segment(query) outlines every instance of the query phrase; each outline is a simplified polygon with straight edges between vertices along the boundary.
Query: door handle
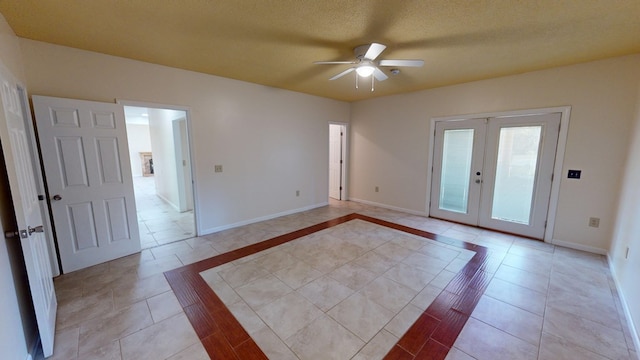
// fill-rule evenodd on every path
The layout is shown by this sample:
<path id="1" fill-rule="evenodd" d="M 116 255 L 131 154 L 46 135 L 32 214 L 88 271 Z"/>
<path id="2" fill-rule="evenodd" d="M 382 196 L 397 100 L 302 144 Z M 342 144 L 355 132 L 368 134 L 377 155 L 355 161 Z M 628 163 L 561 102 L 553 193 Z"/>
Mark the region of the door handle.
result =
<path id="1" fill-rule="evenodd" d="M 52 199 L 56 201 L 58 201 L 62 200 L 62 197 L 60 195 L 56 194 L 57 195 L 54 195 Z"/>
<path id="2" fill-rule="evenodd" d="M 11 239 L 12 238 L 21 238 L 25 239 L 28 237 L 27 230 L 21 230 L 19 231 L 5 231 L 4 236 L 5 234 L 5 238 Z"/>
<path id="3" fill-rule="evenodd" d="M 43 225 L 40 225 L 33 228 L 30 226 L 28 226 L 28 231 L 29 235 L 33 234 L 35 232 L 42 233 L 44 232 Z"/>

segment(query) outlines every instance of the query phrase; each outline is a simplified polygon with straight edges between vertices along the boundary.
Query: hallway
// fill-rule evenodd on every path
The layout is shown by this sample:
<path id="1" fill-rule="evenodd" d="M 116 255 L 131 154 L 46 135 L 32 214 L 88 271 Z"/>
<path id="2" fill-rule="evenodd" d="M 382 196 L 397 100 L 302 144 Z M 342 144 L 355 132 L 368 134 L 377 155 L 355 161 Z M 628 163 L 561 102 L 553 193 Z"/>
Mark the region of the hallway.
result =
<path id="1" fill-rule="evenodd" d="M 193 237 L 195 234 L 195 224 L 193 210 L 181 213 L 165 201 L 156 195 L 154 177 L 149 175 L 148 177 L 134 177 L 133 180 L 141 244 L 143 249 L 165 244 Z"/>

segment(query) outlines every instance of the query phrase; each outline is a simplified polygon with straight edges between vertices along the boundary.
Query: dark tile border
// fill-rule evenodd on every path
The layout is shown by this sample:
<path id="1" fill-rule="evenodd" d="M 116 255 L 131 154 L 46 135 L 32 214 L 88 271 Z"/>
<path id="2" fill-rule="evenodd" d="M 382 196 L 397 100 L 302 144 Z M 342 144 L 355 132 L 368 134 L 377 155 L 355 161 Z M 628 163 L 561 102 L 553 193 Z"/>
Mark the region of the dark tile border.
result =
<path id="1" fill-rule="evenodd" d="M 444 359 L 458 336 L 498 267 L 500 263 L 490 258 L 488 248 L 363 215 L 354 213 L 331 220 L 283 235 L 169 271 L 164 274 L 211 359 L 268 359 L 224 304 L 199 274 L 203 271 L 236 260 L 322 230 L 356 219 L 365 221 L 476 252 L 470 261 L 464 266 L 389 352 L 384 359 Z"/>

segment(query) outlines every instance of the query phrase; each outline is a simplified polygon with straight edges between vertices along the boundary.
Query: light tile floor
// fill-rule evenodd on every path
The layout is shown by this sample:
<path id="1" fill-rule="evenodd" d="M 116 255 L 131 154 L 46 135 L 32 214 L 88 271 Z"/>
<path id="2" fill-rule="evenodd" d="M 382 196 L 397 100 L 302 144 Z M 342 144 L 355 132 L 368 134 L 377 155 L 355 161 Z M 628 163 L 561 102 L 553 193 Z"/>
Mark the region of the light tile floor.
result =
<path id="1" fill-rule="evenodd" d="M 179 212 L 173 207 L 156 195 L 155 184 L 155 180 L 153 176 L 148 177 L 134 177 L 133 179 L 139 229 L 141 241 L 141 245 L 143 249 L 165 244 L 193 237 L 196 233 L 195 228 L 195 223 L 193 211 Z"/>
<path id="2" fill-rule="evenodd" d="M 243 259 L 202 272 L 203 277 L 269 358 L 276 359 L 381 359 L 408 329 L 462 267 L 474 256 L 475 252 L 439 243 L 420 237 L 360 220 L 353 220 L 253 255 L 250 260 Z"/>
<path id="3" fill-rule="evenodd" d="M 486 291 L 449 354 L 448 359 L 637 359 L 636 354 L 614 285 L 604 257 L 502 234 L 350 202 L 331 202 L 330 206 L 228 230 L 207 236 L 192 238 L 146 249 L 140 253 L 58 277 L 55 281 L 59 304 L 54 359 L 209 359 L 162 273 L 171 269 L 353 212 L 359 213 L 488 247 L 501 263 Z M 341 311 L 353 302 L 365 304 L 366 296 L 336 279 L 341 275 L 327 276 L 322 267 L 310 269 L 294 261 L 291 274 L 274 275 L 280 270 L 264 268 L 270 273 L 259 278 L 285 284 L 287 303 L 302 309 L 312 306 L 318 309 L 312 322 L 302 329 L 276 324 L 271 314 L 277 313 L 277 304 L 256 304 L 263 323 L 246 323 L 257 343 L 277 343 L 283 337 L 290 340 L 288 346 L 270 350 L 276 359 L 296 359 L 291 355 L 313 353 L 296 345 L 315 332 L 314 327 L 333 327 L 343 335 L 345 352 L 369 338 L 371 346 L 365 346 L 356 359 L 376 358 L 367 355 L 378 350 L 377 344 L 391 343 L 403 330 L 403 326 L 393 327 L 394 319 L 414 317 L 412 307 L 419 298 L 415 297 L 398 313 L 388 314 L 380 322 L 387 321 L 377 333 L 371 335 L 380 325 L 369 331 L 349 330 L 350 311 Z M 222 279 L 229 287 L 228 296 L 242 299 L 247 306 L 237 300 L 231 308 L 237 314 L 251 314 L 250 289 L 237 283 L 231 270 Z M 337 305 L 309 295 L 333 284 L 338 298 L 347 297 Z M 403 285 L 388 276 L 373 277 L 367 286 Z M 397 244 L 396 253 L 407 252 L 409 257 L 420 253 L 408 244 Z M 259 258 L 253 256 L 228 265 L 227 270 Z M 315 279 L 303 285 L 306 276 L 293 276 L 302 273 Z M 343 315 L 343 324 L 334 321 Z M 273 328 L 262 325 L 271 321 Z M 302 293 L 307 285 L 307 297 Z M 380 305 L 374 301 L 367 306 Z M 425 295 L 423 301 L 434 295 Z"/>

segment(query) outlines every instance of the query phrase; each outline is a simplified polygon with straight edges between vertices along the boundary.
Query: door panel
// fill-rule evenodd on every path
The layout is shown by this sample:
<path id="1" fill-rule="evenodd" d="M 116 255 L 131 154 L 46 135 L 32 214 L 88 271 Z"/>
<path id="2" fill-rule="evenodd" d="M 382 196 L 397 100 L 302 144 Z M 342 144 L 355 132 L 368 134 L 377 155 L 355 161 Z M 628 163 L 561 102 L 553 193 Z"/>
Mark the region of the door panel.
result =
<path id="1" fill-rule="evenodd" d="M 117 138 L 100 138 L 95 139 L 96 145 L 101 184 L 114 183 L 122 183 L 122 176 L 118 150 L 118 143 Z"/>
<path id="2" fill-rule="evenodd" d="M 6 163 L 12 200 L 18 229 L 4 229 L 13 231 L 19 230 L 18 235 L 6 241 L 20 241 L 25 262 L 31 295 L 36 315 L 36 319 L 43 349 L 44 356 L 50 356 L 53 352 L 57 304 L 47 243 L 44 233 L 43 222 L 37 190 L 33 159 L 37 159 L 37 154 L 31 151 L 25 120 L 15 81 L 11 80 L 11 76 L 0 66 L 0 75 L 2 99 L 2 109 L 0 113 L 4 117 L 0 126 L 0 137 L 2 141 L 2 148 Z"/>
<path id="3" fill-rule="evenodd" d="M 55 98 L 32 96 L 49 193 L 52 197 L 52 212 L 57 232 L 58 244 L 64 272 L 70 272 L 140 251 L 140 246 L 132 179 L 123 109 L 121 105 Z"/>
<path id="4" fill-rule="evenodd" d="M 485 139 L 485 119 L 473 119 L 462 121 L 442 122 L 436 123 L 436 134 L 434 146 L 434 162 L 430 212 L 432 216 L 446 219 L 467 224 L 477 225 L 478 209 L 480 198 L 480 182 L 483 163 L 482 151 Z M 479 171 L 481 175 L 476 175 Z"/>
<path id="5" fill-rule="evenodd" d="M 479 222 L 480 226 L 541 239 L 544 237 L 552 180 L 552 176 L 556 152 L 560 121 L 560 113 L 535 115 L 490 119 L 486 144 L 491 144 L 486 151 L 485 175 Z"/>
<path id="6" fill-rule="evenodd" d="M 106 216 L 107 216 L 106 220 L 109 230 L 109 241 L 111 242 L 130 239 L 130 232 L 127 220 L 128 217 L 125 198 L 121 197 L 122 198 L 111 199 L 105 200 Z"/>
<path id="7" fill-rule="evenodd" d="M 89 187 L 88 176 L 85 163 L 85 157 L 82 142 L 82 138 L 78 137 L 56 137 L 57 151 L 57 158 L 56 160 L 58 167 L 61 171 L 61 177 L 62 187 L 66 188 L 74 186 L 78 186 Z"/>

